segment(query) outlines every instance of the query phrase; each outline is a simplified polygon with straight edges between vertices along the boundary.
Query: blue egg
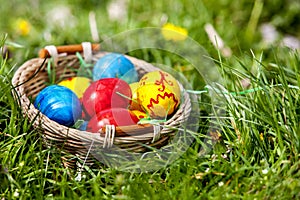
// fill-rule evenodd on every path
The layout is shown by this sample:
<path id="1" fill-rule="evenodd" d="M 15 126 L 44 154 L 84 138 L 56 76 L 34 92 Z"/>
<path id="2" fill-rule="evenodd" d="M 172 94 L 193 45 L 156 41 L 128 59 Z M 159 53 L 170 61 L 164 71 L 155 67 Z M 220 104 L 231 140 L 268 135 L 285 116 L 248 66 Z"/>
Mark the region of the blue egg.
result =
<path id="1" fill-rule="evenodd" d="M 78 98 L 75 93 L 66 87 L 57 85 L 48 86 L 41 91 L 39 93 L 34 102 L 34 106 L 50 119 L 62 125 L 68 126 L 72 126 L 81 116 L 82 111 L 81 104 Z"/>
<path id="2" fill-rule="evenodd" d="M 100 58 L 96 63 L 93 69 L 93 80 L 96 81 L 103 78 L 120 78 L 130 84 L 130 83 L 137 82 L 138 80 L 138 75 L 136 70 L 134 66 L 131 61 L 124 56 L 124 55 L 116 53 L 110 53 Z"/>

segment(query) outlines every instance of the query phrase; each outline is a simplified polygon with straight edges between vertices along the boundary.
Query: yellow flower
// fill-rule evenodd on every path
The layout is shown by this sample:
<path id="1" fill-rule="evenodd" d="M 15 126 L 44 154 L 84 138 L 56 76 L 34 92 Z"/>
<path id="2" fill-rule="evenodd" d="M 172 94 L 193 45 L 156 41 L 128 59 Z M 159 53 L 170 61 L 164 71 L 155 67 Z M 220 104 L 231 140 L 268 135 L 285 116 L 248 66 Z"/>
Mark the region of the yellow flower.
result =
<path id="1" fill-rule="evenodd" d="M 263 141 L 264 141 L 264 138 L 263 133 L 260 133 L 260 140 Z"/>
<path id="2" fill-rule="evenodd" d="M 194 69 L 193 66 L 189 65 L 182 65 L 184 66 L 179 65 L 175 65 L 175 69 L 179 70 L 180 72 L 184 72 L 193 70 Z"/>
<path id="3" fill-rule="evenodd" d="M 174 25 L 170 23 L 166 23 L 162 28 L 162 34 L 163 36 L 166 40 L 181 41 L 185 40 L 187 38 L 188 32 L 187 30 L 181 27 L 177 26 Z"/>
<path id="4" fill-rule="evenodd" d="M 18 30 L 19 34 L 25 36 L 29 34 L 31 27 L 31 25 L 27 20 L 23 19 L 19 19 L 16 24 L 17 32 Z"/>

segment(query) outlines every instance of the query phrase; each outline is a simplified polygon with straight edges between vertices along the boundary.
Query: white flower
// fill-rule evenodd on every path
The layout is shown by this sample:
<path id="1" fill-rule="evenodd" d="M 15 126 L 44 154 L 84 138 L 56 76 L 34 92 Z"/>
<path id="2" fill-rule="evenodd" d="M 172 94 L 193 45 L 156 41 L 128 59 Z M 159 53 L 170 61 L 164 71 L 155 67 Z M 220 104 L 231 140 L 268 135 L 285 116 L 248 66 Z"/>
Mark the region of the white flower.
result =
<path id="1" fill-rule="evenodd" d="M 278 39 L 279 35 L 275 27 L 272 25 L 268 23 L 264 23 L 266 24 L 262 24 L 260 28 L 261 36 L 262 34 L 262 39 L 265 44 L 270 45 L 274 43 Z"/>
<path id="2" fill-rule="evenodd" d="M 293 36 L 288 35 L 284 37 L 282 41 L 283 45 L 290 48 L 294 50 L 299 49 L 300 49 L 300 40 L 297 38 Z"/>
<path id="3" fill-rule="evenodd" d="M 269 170 L 267 169 L 266 169 L 262 170 L 263 175 L 264 174 L 267 174 Z"/>
<path id="4" fill-rule="evenodd" d="M 13 194 L 14 197 L 19 197 L 19 193 L 17 188 L 16 190 Z"/>
<path id="5" fill-rule="evenodd" d="M 112 0 L 108 5 L 107 10 L 109 17 L 110 20 L 115 21 L 121 21 L 125 19 L 126 19 L 127 11 L 127 1 L 125 0 Z"/>
<path id="6" fill-rule="evenodd" d="M 23 161 L 18 164 L 20 165 L 18 166 L 23 167 L 25 163 L 23 162 L 25 161 Z"/>
<path id="7" fill-rule="evenodd" d="M 218 183 L 219 188 L 220 187 L 224 185 L 224 181 L 223 183 L 222 181 Z"/>
<path id="8" fill-rule="evenodd" d="M 47 21 L 48 21 L 48 25 L 53 26 L 68 27 L 74 27 L 76 22 L 75 17 L 72 15 L 71 10 L 68 6 L 62 5 L 58 5 L 49 11 L 46 15 Z"/>

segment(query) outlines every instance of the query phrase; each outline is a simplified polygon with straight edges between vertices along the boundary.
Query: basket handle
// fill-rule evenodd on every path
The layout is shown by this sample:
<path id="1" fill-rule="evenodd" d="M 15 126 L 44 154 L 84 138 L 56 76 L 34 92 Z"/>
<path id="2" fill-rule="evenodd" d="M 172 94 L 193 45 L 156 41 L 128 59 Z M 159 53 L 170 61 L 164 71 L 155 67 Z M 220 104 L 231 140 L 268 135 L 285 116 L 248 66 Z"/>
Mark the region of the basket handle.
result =
<path id="1" fill-rule="evenodd" d="M 60 53 L 75 54 L 77 52 L 81 52 L 83 51 L 83 47 L 82 44 L 72 44 L 74 45 L 70 45 L 56 46 L 57 53 L 60 54 Z M 47 49 L 45 48 L 44 48 L 39 51 L 39 57 L 42 58 L 47 58 L 51 56 Z M 96 51 L 100 50 L 100 44 L 91 44 L 92 50 L 92 51 Z"/>

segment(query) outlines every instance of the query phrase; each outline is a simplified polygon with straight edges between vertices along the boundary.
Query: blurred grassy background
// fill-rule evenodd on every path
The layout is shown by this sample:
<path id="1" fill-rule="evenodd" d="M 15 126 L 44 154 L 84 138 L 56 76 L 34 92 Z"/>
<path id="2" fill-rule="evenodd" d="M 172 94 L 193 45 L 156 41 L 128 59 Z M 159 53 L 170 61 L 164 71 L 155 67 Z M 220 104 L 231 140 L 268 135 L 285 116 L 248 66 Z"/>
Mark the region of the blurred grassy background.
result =
<path id="1" fill-rule="evenodd" d="M 35 55 L 38 49 L 48 44 L 60 45 L 62 44 L 79 43 L 83 41 L 92 41 L 89 23 L 89 13 L 94 11 L 100 39 L 104 39 L 118 33 L 131 29 L 147 27 L 161 27 L 166 20 L 169 22 L 187 29 L 189 36 L 205 47 L 211 55 L 217 55 L 208 38 L 204 30 L 205 23 L 211 23 L 223 39 L 225 43 L 233 50 L 235 56 L 239 56 L 250 49 L 257 50 L 265 49 L 271 47 L 265 45 L 260 31 L 261 24 L 268 23 L 278 30 L 278 38 L 270 45 L 277 46 L 282 38 L 287 35 L 291 35 L 299 39 L 300 19 L 300 2 L 296 0 L 281 1 L 279 0 L 260 0 L 252 1 L 248 0 L 236 1 L 233 2 L 229 0 L 211 1 L 206 0 L 200 1 L 172 1 L 152 2 L 132 0 L 132 1 L 123 0 L 115 1 L 122 8 L 117 8 L 116 12 L 121 16 L 119 19 L 111 14 L 113 11 L 109 12 L 112 2 L 105 0 L 87 2 L 78 0 L 74 1 L 46 1 L 33 0 L 25 2 L 18 0 L 2 2 L 0 10 L 1 23 L 0 28 L 1 31 L 8 34 L 8 40 L 23 45 L 25 48 L 21 51 L 20 55 Z M 28 32 L 22 30 L 22 19 L 28 24 Z"/>

